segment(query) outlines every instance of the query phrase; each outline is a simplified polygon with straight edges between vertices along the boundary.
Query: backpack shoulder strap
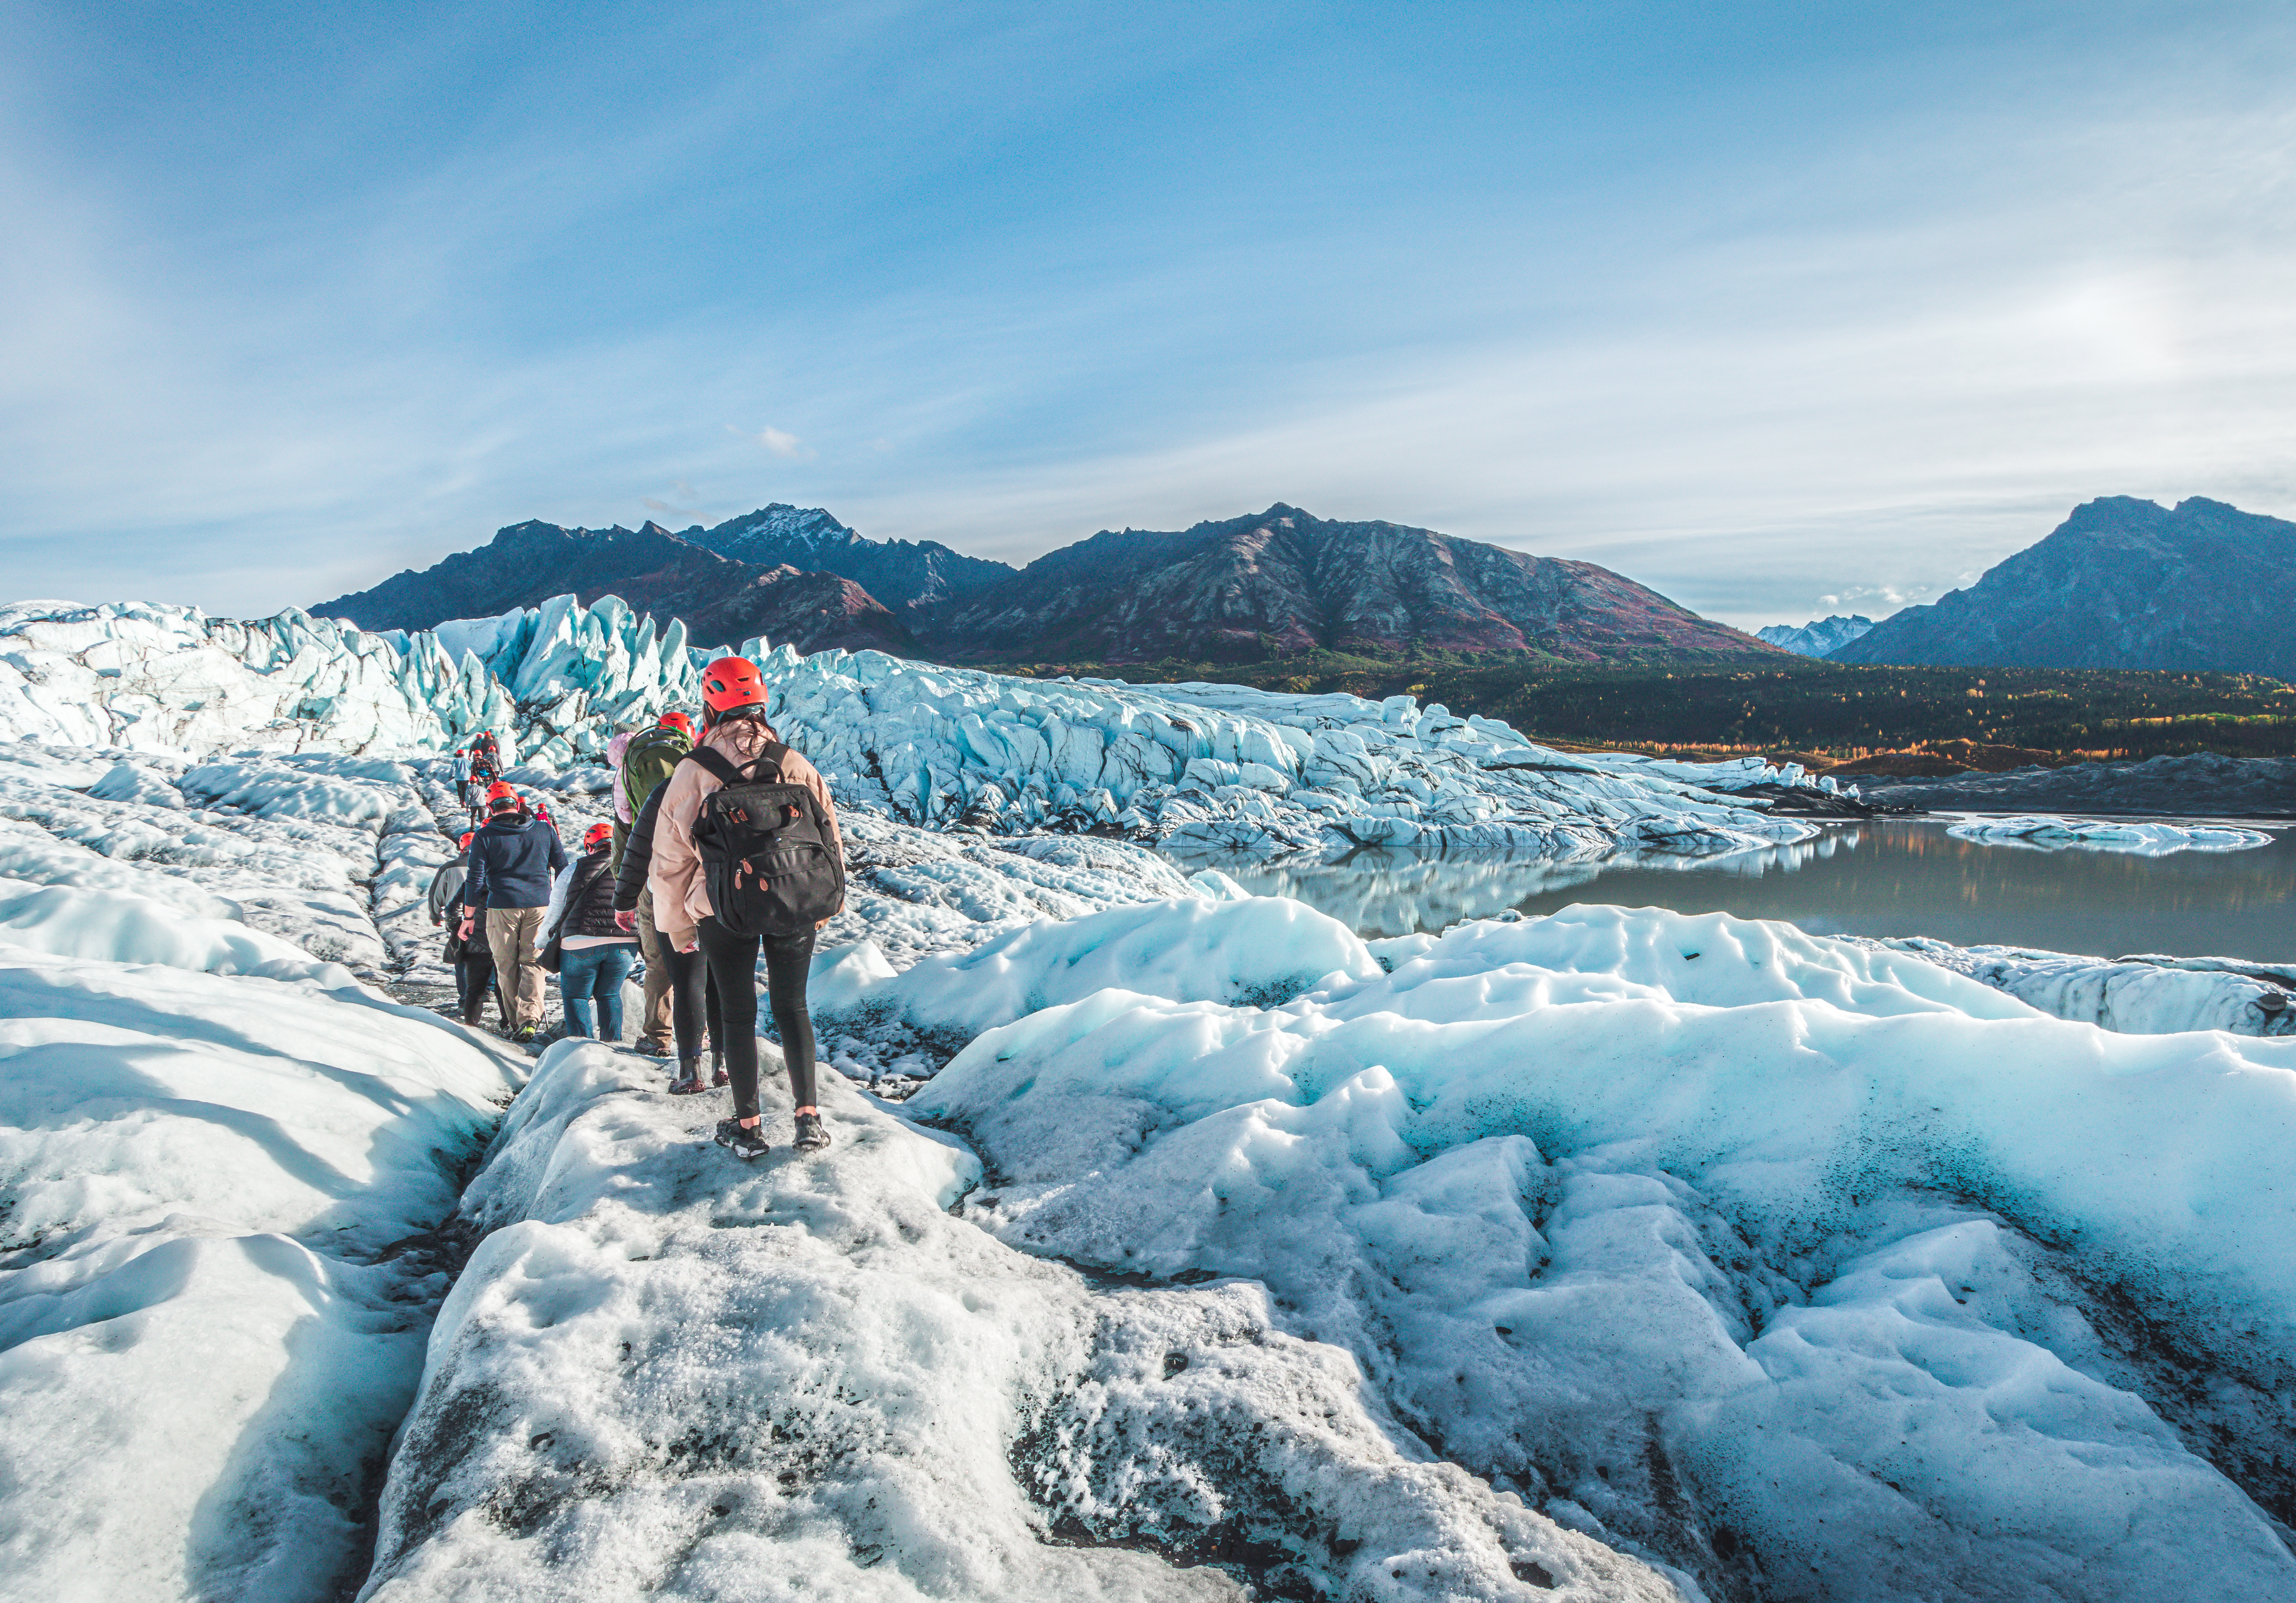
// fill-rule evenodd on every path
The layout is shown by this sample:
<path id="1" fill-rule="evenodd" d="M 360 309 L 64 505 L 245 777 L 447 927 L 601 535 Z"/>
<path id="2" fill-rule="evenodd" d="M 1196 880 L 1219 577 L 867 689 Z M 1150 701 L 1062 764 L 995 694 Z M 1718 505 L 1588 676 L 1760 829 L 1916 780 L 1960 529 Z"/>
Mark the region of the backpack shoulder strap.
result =
<path id="1" fill-rule="evenodd" d="M 698 745 L 684 755 L 683 760 L 695 763 L 727 786 L 744 782 L 744 777 L 740 768 L 721 753 L 711 748 Z"/>

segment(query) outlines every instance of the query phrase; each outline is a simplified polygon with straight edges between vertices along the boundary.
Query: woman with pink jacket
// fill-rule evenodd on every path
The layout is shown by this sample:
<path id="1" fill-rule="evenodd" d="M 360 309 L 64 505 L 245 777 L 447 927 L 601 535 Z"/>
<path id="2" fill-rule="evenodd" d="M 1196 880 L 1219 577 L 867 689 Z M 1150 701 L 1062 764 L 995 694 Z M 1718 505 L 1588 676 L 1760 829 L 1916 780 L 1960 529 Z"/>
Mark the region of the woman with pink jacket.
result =
<path id="1" fill-rule="evenodd" d="M 717 986 L 722 1007 L 725 1059 L 734 1096 L 734 1116 L 719 1124 L 718 1140 L 745 1158 L 764 1153 L 758 1092 L 756 970 L 761 948 L 767 970 L 768 1001 L 783 1045 L 795 1108 L 795 1148 L 816 1151 L 831 1143 L 816 1103 L 816 1042 L 805 998 L 815 932 L 779 938 L 734 934 L 714 918 L 693 830 L 706 797 L 723 782 L 692 757 L 680 763 L 662 789 L 648 880 L 657 924 L 664 939 L 678 953 L 700 952 Z M 768 693 L 753 662 L 727 657 L 708 664 L 703 673 L 704 730 L 700 741 L 743 771 L 780 738 L 766 719 Z M 829 787 L 805 757 L 785 748 L 779 760 L 783 781 L 806 788 L 818 799 L 840 861 L 842 846 Z"/>

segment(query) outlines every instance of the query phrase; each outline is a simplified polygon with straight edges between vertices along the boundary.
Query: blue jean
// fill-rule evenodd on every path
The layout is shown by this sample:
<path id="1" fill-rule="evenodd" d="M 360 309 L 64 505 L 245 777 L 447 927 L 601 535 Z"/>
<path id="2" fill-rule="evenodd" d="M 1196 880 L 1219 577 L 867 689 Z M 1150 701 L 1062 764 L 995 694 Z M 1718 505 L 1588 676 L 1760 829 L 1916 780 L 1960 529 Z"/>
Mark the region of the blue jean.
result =
<path id="1" fill-rule="evenodd" d="M 619 1041 L 621 1025 L 621 986 L 632 969 L 636 951 L 633 942 L 562 949 L 560 977 L 569 1035 L 594 1036 L 608 1041 Z M 597 1017 L 592 1018 L 594 1001 Z"/>

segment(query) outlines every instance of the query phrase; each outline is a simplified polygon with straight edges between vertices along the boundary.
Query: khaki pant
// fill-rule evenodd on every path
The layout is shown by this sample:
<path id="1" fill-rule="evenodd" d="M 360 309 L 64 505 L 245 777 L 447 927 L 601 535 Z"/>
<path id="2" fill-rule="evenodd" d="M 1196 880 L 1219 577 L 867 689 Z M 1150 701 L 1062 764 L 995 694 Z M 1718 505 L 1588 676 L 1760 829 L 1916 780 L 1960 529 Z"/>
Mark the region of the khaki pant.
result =
<path id="1" fill-rule="evenodd" d="M 535 946 L 547 908 L 488 908 L 486 916 L 487 937 L 495 960 L 497 980 L 516 1028 L 539 1027 L 543 1021 L 545 978 Z"/>
<path id="2" fill-rule="evenodd" d="M 668 1051 L 673 1035 L 671 982 L 667 944 L 653 924 L 651 888 L 641 892 L 636 910 L 636 931 L 644 961 L 644 1001 L 642 1018 L 636 1035 L 638 1045 Z"/>

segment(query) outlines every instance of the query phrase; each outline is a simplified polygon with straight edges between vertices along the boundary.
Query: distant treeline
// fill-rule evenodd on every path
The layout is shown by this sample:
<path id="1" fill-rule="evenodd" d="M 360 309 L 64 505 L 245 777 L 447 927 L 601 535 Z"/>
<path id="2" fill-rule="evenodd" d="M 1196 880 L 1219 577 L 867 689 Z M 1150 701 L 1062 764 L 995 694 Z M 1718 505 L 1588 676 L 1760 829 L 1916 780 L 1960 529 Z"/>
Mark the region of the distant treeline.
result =
<path id="1" fill-rule="evenodd" d="M 1252 664 L 1021 665 L 1019 673 L 1100 675 L 1141 683 L 1210 680 L 1299 692 L 1347 691 L 1374 699 L 1401 692 L 1506 721 L 1525 733 L 1575 743 L 1723 748 L 1820 753 L 1844 759 L 1957 739 L 2106 759 L 2206 751 L 2241 756 L 2296 755 L 2296 691 L 2279 680 L 2242 674 L 1858 666 L 1801 659 L 1749 667 L 1743 658 L 1593 667 L 1557 667 L 1549 660 L 1431 656 L 1393 661 L 1320 654 Z"/>

